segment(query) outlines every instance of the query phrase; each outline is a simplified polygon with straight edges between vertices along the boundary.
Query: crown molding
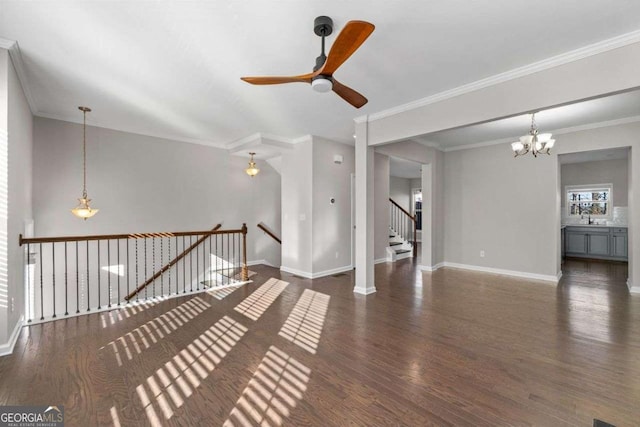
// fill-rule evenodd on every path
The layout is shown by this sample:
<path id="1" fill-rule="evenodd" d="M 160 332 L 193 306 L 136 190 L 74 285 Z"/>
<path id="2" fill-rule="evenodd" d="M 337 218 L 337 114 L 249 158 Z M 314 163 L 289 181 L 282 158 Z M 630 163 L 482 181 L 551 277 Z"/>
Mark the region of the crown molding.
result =
<path id="1" fill-rule="evenodd" d="M 161 139 L 178 142 L 190 143 L 215 148 L 225 148 L 224 144 L 211 141 L 193 138 L 189 138 L 171 135 L 149 132 L 141 132 L 137 130 L 124 127 L 115 127 L 98 122 L 92 121 L 87 126 L 128 133 L 143 136 Z M 78 124 L 83 124 L 82 119 L 75 117 L 39 112 L 33 114 L 38 117 L 62 121 Z"/>
<path id="2" fill-rule="evenodd" d="M 283 149 L 291 149 L 295 144 L 312 137 L 309 135 L 297 138 L 288 138 L 271 134 L 260 133 L 258 132 L 225 144 L 225 148 L 229 150 L 232 153 L 245 149 L 255 147 L 262 145 L 268 146 L 272 148 Z"/>
<path id="3" fill-rule="evenodd" d="M 0 48 L 8 50 L 12 48 L 16 42 L 12 40 L 7 39 L 0 37 Z"/>
<path id="4" fill-rule="evenodd" d="M 634 116 L 623 118 L 600 122 L 592 123 L 559 129 L 550 131 L 551 133 L 559 135 L 589 130 L 592 130 L 600 128 L 616 126 L 632 123 L 640 122 L 640 115 Z"/>
<path id="5" fill-rule="evenodd" d="M 357 117 L 353 120 L 357 123 L 362 123 L 367 121 L 375 121 L 432 104 L 481 89 L 566 64 L 629 45 L 640 42 L 640 29 L 632 32 L 601 41 L 536 62 L 460 86 L 414 101 L 371 114 Z"/>
<path id="6" fill-rule="evenodd" d="M 640 115 L 600 122 L 592 123 L 570 127 L 550 130 L 548 132 L 556 135 L 560 135 L 608 127 L 640 122 Z M 441 146 L 439 149 L 445 152 L 450 152 L 483 147 L 513 142 L 518 138 L 504 138 L 500 139 L 470 144 L 460 145 L 449 147 L 445 147 Z"/>
<path id="7" fill-rule="evenodd" d="M 225 148 L 232 150 L 236 148 L 244 146 L 243 145 L 261 141 L 262 135 L 259 133 L 255 133 L 245 137 L 229 142 L 225 144 Z"/>
<path id="8" fill-rule="evenodd" d="M 412 138 L 406 141 L 409 141 L 414 142 L 424 146 L 438 150 L 443 151 L 442 145 L 436 142 L 427 140 L 423 140 L 419 138 Z"/>
<path id="9" fill-rule="evenodd" d="M 26 71 L 23 61 L 21 52 L 17 41 L 1 38 L 0 39 L 0 48 L 8 50 L 11 60 L 26 99 L 32 114 L 36 114 L 37 110 L 35 101 L 28 82 Z"/>

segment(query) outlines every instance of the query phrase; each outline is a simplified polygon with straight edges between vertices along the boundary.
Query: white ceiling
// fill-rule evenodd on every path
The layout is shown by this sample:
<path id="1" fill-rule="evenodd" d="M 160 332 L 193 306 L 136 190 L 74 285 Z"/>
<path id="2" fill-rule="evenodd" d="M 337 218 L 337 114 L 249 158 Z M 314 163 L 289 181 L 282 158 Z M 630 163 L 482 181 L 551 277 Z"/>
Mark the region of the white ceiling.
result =
<path id="1" fill-rule="evenodd" d="M 380 1 L 362 0 L 287 1 L 237 0 L 140 2 L 74 1 L 0 1 L 0 37 L 18 41 L 36 115 L 81 122 L 78 104 L 94 108 L 88 119 L 90 124 L 139 133 L 221 146 L 260 132 L 289 140 L 310 134 L 352 144 L 353 118 L 364 114 L 377 112 L 639 29 L 640 3 L 636 0 L 540 0 L 536 2 L 520 0 L 431 0 Z M 337 28 L 328 40 L 329 46 L 348 19 L 368 20 L 377 26 L 375 32 L 334 76 L 368 97 L 370 102 L 358 111 L 333 94 L 317 94 L 304 84 L 253 87 L 238 78 L 249 75 L 286 75 L 310 72 L 320 48 L 320 39 L 312 33 L 314 17 L 325 14 L 332 17 Z"/>
<path id="2" fill-rule="evenodd" d="M 546 110 L 535 113 L 536 122 L 541 132 L 567 132 L 577 127 L 625 119 L 640 121 L 640 91 L 633 91 Z M 428 142 L 443 149 L 454 149 L 473 144 L 481 144 L 487 142 L 504 142 L 517 140 L 519 136 L 527 134 L 531 125 L 531 114 L 526 114 L 505 119 L 428 134 L 420 137 L 419 141 Z"/>
<path id="3" fill-rule="evenodd" d="M 390 157 L 390 176 L 402 178 L 412 179 L 421 177 L 421 164 L 416 162 L 394 157 Z"/>

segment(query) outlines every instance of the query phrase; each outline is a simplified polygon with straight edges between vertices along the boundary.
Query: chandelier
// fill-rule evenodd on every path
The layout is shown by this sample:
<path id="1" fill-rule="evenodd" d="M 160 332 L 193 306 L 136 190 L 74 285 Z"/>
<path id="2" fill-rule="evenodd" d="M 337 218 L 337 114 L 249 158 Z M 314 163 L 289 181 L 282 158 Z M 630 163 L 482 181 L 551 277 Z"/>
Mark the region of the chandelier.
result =
<path id="1" fill-rule="evenodd" d="M 85 220 L 94 216 L 100 209 L 94 209 L 90 207 L 90 200 L 88 197 L 86 189 L 86 113 L 91 112 L 91 108 L 81 106 L 77 108 L 83 112 L 83 188 L 82 197 L 78 199 L 79 205 L 70 211 L 77 217 Z"/>
<path id="2" fill-rule="evenodd" d="M 254 159 L 255 152 L 250 152 L 251 159 L 250 157 L 249 167 L 244 171 L 252 178 L 260 172 L 260 169 L 257 168 Z"/>
<path id="3" fill-rule="evenodd" d="M 550 154 L 551 149 L 555 143 L 551 133 L 544 133 L 542 134 L 538 133 L 538 128 L 535 119 L 535 112 L 531 116 L 531 127 L 528 135 L 520 137 L 518 141 L 512 143 L 511 147 L 514 152 L 514 157 L 527 154 L 531 152 L 536 158 L 538 154 Z"/>

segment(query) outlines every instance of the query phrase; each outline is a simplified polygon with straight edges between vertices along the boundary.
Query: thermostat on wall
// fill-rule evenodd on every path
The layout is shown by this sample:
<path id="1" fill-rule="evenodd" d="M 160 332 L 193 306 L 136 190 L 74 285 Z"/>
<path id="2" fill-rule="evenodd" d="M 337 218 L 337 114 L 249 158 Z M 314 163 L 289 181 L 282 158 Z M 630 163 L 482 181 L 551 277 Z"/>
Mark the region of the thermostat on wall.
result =
<path id="1" fill-rule="evenodd" d="M 342 164 L 343 162 L 343 156 L 341 155 L 334 155 L 334 163 L 338 164 Z"/>

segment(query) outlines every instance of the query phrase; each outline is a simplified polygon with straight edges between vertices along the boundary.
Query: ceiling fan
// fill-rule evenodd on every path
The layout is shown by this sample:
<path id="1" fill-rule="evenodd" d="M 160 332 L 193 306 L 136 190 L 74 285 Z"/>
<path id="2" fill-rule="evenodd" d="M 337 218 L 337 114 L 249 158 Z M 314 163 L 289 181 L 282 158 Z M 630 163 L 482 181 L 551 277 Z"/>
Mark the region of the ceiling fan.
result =
<path id="1" fill-rule="evenodd" d="M 368 99 L 356 91 L 340 83 L 333 77 L 333 73 L 358 49 L 375 29 L 373 24 L 363 21 L 349 21 L 338 35 L 330 50 L 329 55 L 325 55 L 325 38 L 333 32 L 333 22 L 331 18 L 326 16 L 319 16 L 314 21 L 314 33 L 322 38 L 321 54 L 316 59 L 316 63 L 312 73 L 294 76 L 254 77 L 240 77 L 243 81 L 257 85 L 266 85 L 298 82 L 309 83 L 316 92 L 327 92 L 331 90 L 357 109 L 368 103 Z"/>

